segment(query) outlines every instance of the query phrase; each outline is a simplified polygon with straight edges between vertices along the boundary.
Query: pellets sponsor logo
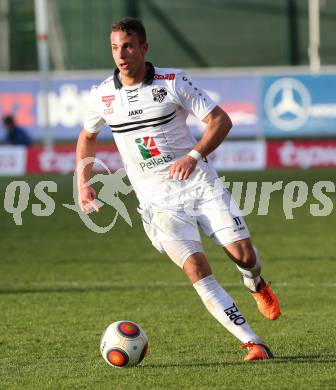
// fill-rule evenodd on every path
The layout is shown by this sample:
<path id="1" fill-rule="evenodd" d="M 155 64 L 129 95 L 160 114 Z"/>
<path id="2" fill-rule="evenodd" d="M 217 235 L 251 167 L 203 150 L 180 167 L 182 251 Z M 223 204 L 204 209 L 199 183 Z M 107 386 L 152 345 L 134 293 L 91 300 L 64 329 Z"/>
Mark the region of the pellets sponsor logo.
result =
<path id="1" fill-rule="evenodd" d="M 147 159 L 146 161 L 142 162 L 139 164 L 141 171 L 150 170 L 159 166 L 170 162 L 174 159 L 175 155 L 174 153 L 168 153 L 166 154 L 162 154 L 160 157 L 156 158 Z"/>
<path id="2" fill-rule="evenodd" d="M 153 137 L 143 137 L 135 139 L 135 141 L 144 160 L 147 161 L 140 162 L 139 166 L 142 171 L 149 170 L 170 162 L 174 159 L 175 155 L 174 153 L 168 153 L 162 154 L 156 145 L 155 141 Z"/>
<path id="3" fill-rule="evenodd" d="M 146 136 L 146 137 L 139 138 L 135 139 L 135 141 L 144 160 L 146 160 L 152 157 L 160 155 L 161 153 L 157 147 L 155 143 L 155 141 L 153 137 Z"/>

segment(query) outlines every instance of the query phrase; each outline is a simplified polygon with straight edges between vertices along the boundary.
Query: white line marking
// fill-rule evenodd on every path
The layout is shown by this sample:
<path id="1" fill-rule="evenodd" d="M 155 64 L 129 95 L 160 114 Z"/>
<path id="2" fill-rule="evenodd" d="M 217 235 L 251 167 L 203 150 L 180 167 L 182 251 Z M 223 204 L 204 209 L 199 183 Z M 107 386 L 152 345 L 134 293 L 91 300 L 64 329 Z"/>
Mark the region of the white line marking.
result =
<path id="1" fill-rule="evenodd" d="M 28 289 L 48 287 L 52 289 L 60 287 L 63 288 L 69 287 L 76 288 L 102 288 L 100 287 L 111 288 L 115 287 L 118 288 L 144 288 L 167 287 L 192 287 L 192 284 L 188 282 L 169 282 L 159 281 L 148 283 L 139 284 L 139 283 L 110 282 L 103 282 L 92 284 L 88 284 L 83 282 L 77 281 L 68 282 L 66 281 L 58 281 L 51 283 L 33 283 L 28 286 L 24 286 L 20 287 L 16 286 L 16 289 L 21 289 L 23 288 Z M 336 283 L 302 283 L 298 284 L 286 282 L 280 282 L 278 283 L 272 283 L 272 287 L 300 288 L 315 288 L 319 287 L 326 288 L 336 288 Z M 243 283 L 219 283 L 224 287 L 244 287 Z"/>

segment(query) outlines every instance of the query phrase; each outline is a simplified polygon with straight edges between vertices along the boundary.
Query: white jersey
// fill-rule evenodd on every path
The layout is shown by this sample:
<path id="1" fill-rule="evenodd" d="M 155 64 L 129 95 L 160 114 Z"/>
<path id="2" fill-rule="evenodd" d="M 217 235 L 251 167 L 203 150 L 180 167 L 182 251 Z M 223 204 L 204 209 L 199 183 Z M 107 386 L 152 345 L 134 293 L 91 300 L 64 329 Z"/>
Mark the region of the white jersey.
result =
<path id="1" fill-rule="evenodd" d="M 195 139 L 186 125 L 186 118 L 190 112 L 202 121 L 217 105 L 181 70 L 169 68 L 155 68 L 147 62 L 148 71 L 145 80 L 139 85 L 130 87 L 121 85 L 118 75 L 118 70 L 109 78 L 91 90 L 91 106 L 86 115 L 84 127 L 89 132 L 96 133 L 106 124 L 111 128 L 117 146 L 122 158 L 128 176 L 142 207 L 148 207 L 167 208 L 184 203 L 194 196 L 193 189 L 207 182 L 212 182 L 217 176 L 215 169 L 206 159 L 199 160 L 194 171 L 187 180 L 181 181 L 169 177 L 169 169 L 176 160 L 184 156 L 197 144 Z"/>

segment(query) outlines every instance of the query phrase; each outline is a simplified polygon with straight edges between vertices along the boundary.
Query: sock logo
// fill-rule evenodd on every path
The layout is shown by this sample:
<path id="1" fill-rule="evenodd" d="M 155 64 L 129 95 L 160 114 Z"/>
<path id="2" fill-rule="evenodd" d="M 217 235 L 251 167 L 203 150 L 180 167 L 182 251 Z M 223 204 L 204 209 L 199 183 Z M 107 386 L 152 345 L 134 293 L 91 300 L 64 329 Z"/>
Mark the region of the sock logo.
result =
<path id="1" fill-rule="evenodd" d="M 157 156 L 161 154 L 155 143 L 155 141 L 153 137 L 145 136 L 147 137 L 137 138 L 136 137 L 135 141 L 144 160 L 146 160 L 155 156 Z"/>
<path id="2" fill-rule="evenodd" d="M 233 321 L 235 325 L 243 325 L 246 321 L 245 319 L 239 311 L 237 307 L 234 302 L 233 302 L 232 306 L 229 307 L 224 310 L 224 311 L 231 321 Z"/>

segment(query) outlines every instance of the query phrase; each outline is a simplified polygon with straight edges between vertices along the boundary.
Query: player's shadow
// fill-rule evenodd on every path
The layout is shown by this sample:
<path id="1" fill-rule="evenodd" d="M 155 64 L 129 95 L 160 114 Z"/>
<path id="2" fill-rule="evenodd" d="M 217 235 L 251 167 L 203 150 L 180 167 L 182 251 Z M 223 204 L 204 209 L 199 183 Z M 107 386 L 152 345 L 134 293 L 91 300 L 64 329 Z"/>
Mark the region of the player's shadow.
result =
<path id="1" fill-rule="evenodd" d="M 298 364 L 303 363 L 336 363 L 336 355 L 296 355 L 298 356 L 293 355 L 295 356 L 281 356 L 277 357 L 272 361 L 277 364 L 288 363 L 294 363 Z"/>
<path id="2" fill-rule="evenodd" d="M 140 369 L 144 369 L 167 368 L 190 368 L 194 367 L 203 368 L 219 368 L 225 366 L 233 366 L 246 365 L 246 363 L 238 361 L 239 362 L 224 362 L 202 363 L 177 363 L 151 364 L 139 366 Z"/>
<path id="3" fill-rule="evenodd" d="M 287 364 L 291 363 L 300 364 L 306 364 L 310 363 L 319 364 L 329 364 L 336 363 L 336 355 L 298 355 L 296 356 L 283 356 L 277 357 L 271 360 L 261 360 L 248 363 L 251 364 Z M 208 368 L 215 368 L 231 366 L 246 366 L 246 362 L 240 361 L 231 361 L 227 362 L 223 361 L 224 362 L 200 363 L 194 363 L 196 362 L 188 363 L 175 363 L 151 364 L 140 366 L 138 367 L 144 369 L 167 368 L 187 368 L 191 367 Z"/>
<path id="4" fill-rule="evenodd" d="M 69 287 L 49 287 L 29 288 L 7 289 L 0 289 L 0 295 L 13 295 L 28 294 L 61 293 L 59 294 L 66 293 L 76 293 L 97 292 L 101 292 L 110 291 L 118 289 L 125 289 L 125 285 L 114 285 L 110 286 L 99 286 L 81 287 L 77 286 Z M 132 288 L 137 289 L 145 287 L 145 283 L 143 286 L 130 284 L 126 286 L 128 290 Z"/>

